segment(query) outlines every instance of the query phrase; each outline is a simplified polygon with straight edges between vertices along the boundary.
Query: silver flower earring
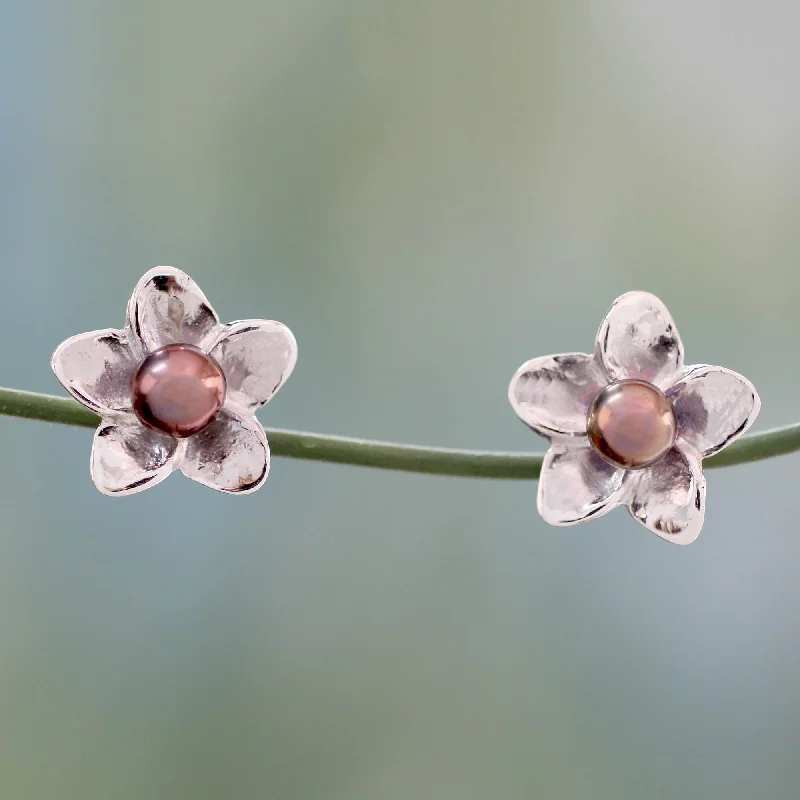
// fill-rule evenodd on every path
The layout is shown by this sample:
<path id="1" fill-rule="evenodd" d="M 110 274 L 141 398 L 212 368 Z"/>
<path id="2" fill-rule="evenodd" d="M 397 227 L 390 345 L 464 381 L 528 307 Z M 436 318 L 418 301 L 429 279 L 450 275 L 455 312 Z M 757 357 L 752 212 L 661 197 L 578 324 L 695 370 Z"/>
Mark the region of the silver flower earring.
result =
<path id="1" fill-rule="evenodd" d="M 717 453 L 746 431 L 758 415 L 761 403 L 754 387 L 745 377 L 724 368 L 704 365 L 684 366 L 684 350 L 675 325 L 663 302 L 651 294 L 633 291 L 617 299 L 599 329 L 593 355 L 578 353 L 540 357 L 525 363 L 512 378 L 508 395 L 514 411 L 529 427 L 552 441 L 541 472 L 537 507 L 545 521 L 555 526 L 573 525 L 604 514 L 619 505 L 627 505 L 634 518 L 665 540 L 686 545 L 699 536 L 704 520 L 706 486 L 701 462 L 704 457 Z"/>
<path id="2" fill-rule="evenodd" d="M 269 471 L 269 449 L 264 430 L 253 414 L 272 397 L 293 371 L 298 349 L 292 332 L 280 322 L 257 320 L 237 321 L 223 326 L 198 286 L 187 274 L 170 267 L 157 267 L 143 276 L 130 299 L 125 327 L 91 332 L 67 339 L 55 350 L 51 366 L 62 385 L 80 402 L 102 418 L 92 446 L 91 474 L 97 488 L 106 495 L 129 495 L 163 481 L 175 468 L 198 482 L 222 492 L 244 495 L 261 487 Z"/>

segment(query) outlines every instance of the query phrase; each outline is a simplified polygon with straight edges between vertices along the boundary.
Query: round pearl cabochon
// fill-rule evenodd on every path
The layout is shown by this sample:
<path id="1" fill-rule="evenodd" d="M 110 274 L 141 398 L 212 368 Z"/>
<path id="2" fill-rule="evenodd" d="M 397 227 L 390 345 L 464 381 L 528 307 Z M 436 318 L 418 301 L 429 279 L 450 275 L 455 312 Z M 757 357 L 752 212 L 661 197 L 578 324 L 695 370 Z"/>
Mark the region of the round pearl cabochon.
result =
<path id="1" fill-rule="evenodd" d="M 602 456 L 615 465 L 629 469 L 637 469 L 653 464 L 666 454 L 675 442 L 677 425 L 674 410 L 670 401 L 656 386 L 641 380 L 622 380 L 605 387 L 594 399 L 589 410 L 587 420 L 587 430 L 591 443 Z"/>
<path id="2" fill-rule="evenodd" d="M 132 395 L 134 412 L 146 426 L 176 438 L 183 438 L 196 434 L 213 422 L 223 405 L 226 392 L 226 383 L 224 375 L 218 363 L 198 348 L 188 344 L 172 344 L 159 349 L 148 355 L 136 371 L 132 380 Z"/>

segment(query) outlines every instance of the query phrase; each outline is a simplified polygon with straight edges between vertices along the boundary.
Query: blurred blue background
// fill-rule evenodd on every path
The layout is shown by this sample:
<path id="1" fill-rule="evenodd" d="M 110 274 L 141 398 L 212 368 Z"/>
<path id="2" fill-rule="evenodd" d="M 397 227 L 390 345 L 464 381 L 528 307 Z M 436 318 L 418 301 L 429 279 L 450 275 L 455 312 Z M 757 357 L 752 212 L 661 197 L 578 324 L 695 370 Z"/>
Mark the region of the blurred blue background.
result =
<path id="1" fill-rule="evenodd" d="M 506 403 L 506 384 L 519 363 L 538 354 L 589 349 L 601 319 L 618 293 L 645 288 L 665 299 L 681 331 L 689 359 L 743 371 L 759 387 L 764 405 L 757 430 L 799 418 L 796 359 L 800 190 L 799 5 L 788 1 L 552 2 L 447 0 L 148 0 L 124 3 L 4 0 L 0 5 L 0 325 L 3 385 L 60 394 L 48 364 L 51 352 L 67 335 L 123 323 L 126 300 L 140 275 L 156 264 L 173 264 L 194 276 L 224 319 L 266 317 L 286 322 L 299 338 L 299 367 L 261 417 L 265 425 L 447 446 L 541 451 L 545 443 L 525 430 Z M 264 490 L 241 500 L 219 495 L 178 476 L 133 499 L 101 497 L 88 478 L 90 431 L 4 418 L 0 420 L 0 795 L 11 799 L 316 798 L 351 800 L 527 798 L 790 798 L 800 794 L 800 590 L 795 457 L 710 472 L 706 530 L 689 549 L 665 545 L 620 511 L 578 529 L 548 529 L 535 513 L 535 484 L 426 477 L 276 459 Z"/>

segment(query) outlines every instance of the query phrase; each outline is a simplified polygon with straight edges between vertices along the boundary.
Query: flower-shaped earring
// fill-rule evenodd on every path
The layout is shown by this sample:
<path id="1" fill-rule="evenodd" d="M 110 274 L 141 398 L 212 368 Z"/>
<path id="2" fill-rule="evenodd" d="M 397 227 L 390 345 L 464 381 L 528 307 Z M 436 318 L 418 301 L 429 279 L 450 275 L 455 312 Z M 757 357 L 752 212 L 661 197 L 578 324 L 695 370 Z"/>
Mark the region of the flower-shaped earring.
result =
<path id="1" fill-rule="evenodd" d="M 139 492 L 163 480 L 175 469 L 204 485 L 223 492 L 245 494 L 261 487 L 269 471 L 269 449 L 264 430 L 253 414 L 276 393 L 293 370 L 298 352 L 292 331 L 279 322 L 258 320 L 237 321 L 223 326 L 198 286 L 187 274 L 170 267 L 159 267 L 142 276 L 129 302 L 126 328 L 95 331 L 70 338 L 57 347 L 51 365 L 60 382 L 80 402 L 102 418 L 92 447 L 91 474 L 97 488 L 106 495 L 125 495 Z"/>
<path id="2" fill-rule="evenodd" d="M 578 353 L 535 358 L 520 367 L 509 386 L 509 399 L 517 415 L 536 432 L 552 440 L 539 478 L 538 509 L 545 521 L 553 525 L 573 525 L 604 514 L 619 505 L 626 504 L 634 518 L 665 540 L 686 545 L 699 535 L 704 520 L 706 487 L 701 460 L 723 449 L 747 430 L 759 413 L 760 401 L 753 385 L 741 375 L 727 369 L 706 365 L 684 366 L 684 349 L 670 314 L 659 299 L 645 292 L 631 292 L 617 299 L 599 329 L 593 355 Z"/>

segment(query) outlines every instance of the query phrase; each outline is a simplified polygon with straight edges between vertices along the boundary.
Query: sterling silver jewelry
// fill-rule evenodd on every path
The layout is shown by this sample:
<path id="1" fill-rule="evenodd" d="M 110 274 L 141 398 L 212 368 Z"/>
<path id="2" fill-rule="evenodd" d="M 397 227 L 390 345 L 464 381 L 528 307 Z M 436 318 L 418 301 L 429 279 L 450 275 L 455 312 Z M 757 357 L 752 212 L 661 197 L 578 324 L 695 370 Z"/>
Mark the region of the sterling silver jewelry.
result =
<path id="1" fill-rule="evenodd" d="M 600 327 L 593 355 L 578 353 L 540 357 L 525 363 L 514 376 L 508 389 L 511 406 L 524 423 L 551 442 L 541 473 L 538 495 L 538 511 L 546 522 L 559 526 L 573 525 L 607 513 L 618 505 L 626 505 L 635 519 L 665 540 L 679 544 L 690 544 L 700 533 L 704 520 L 706 486 L 701 460 L 723 449 L 746 431 L 758 415 L 761 403 L 754 387 L 745 377 L 725 368 L 703 365 L 685 366 L 683 345 L 668 310 L 658 298 L 645 292 L 630 292 L 617 299 Z"/>
<path id="2" fill-rule="evenodd" d="M 254 492 L 266 479 L 269 469 L 269 448 L 264 430 L 253 414 L 281 388 L 293 370 L 297 355 L 296 341 L 290 330 L 279 322 L 259 320 L 236 321 L 224 326 L 198 286 L 187 274 L 171 267 L 157 267 L 142 276 L 129 302 L 125 328 L 101 330 L 70 337 L 57 348 L 52 358 L 52 368 L 60 382 L 77 400 L 102 418 L 91 449 L 91 476 L 103 495 L 130 495 L 163 481 L 175 469 L 204 485 L 233 495 Z"/>

